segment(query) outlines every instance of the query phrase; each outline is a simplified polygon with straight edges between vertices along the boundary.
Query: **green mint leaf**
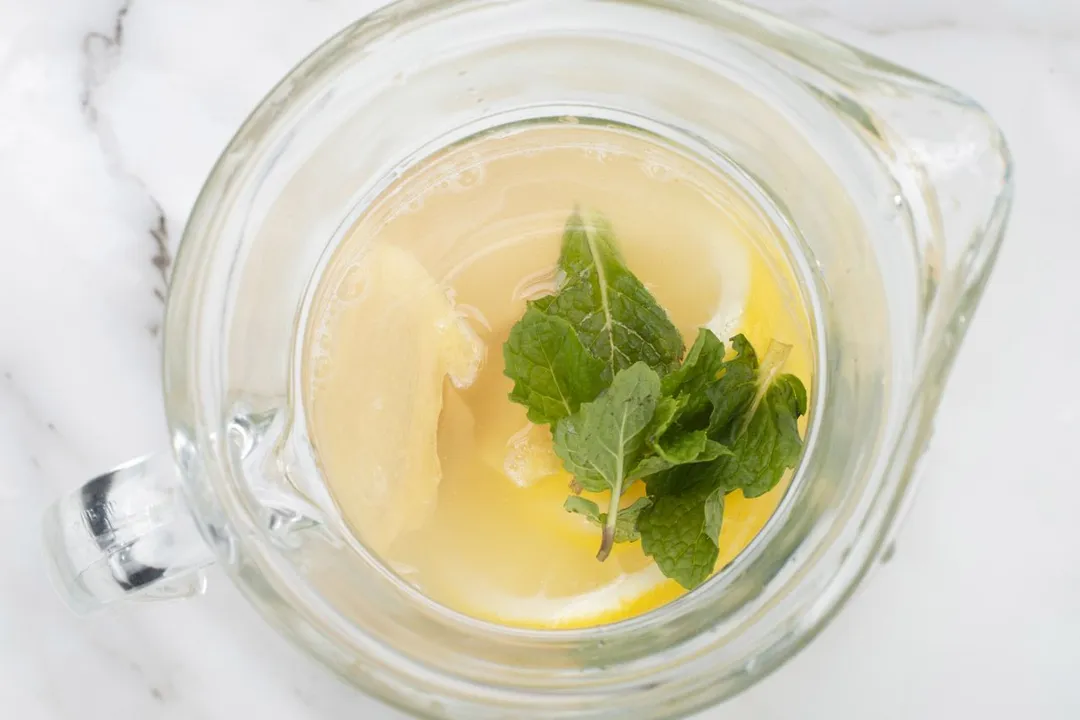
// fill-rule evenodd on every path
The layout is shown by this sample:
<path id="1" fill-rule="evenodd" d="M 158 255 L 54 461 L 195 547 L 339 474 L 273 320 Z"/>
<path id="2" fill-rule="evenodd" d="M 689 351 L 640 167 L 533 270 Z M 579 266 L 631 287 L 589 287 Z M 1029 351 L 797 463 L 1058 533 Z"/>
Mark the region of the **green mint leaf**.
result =
<path id="1" fill-rule="evenodd" d="M 659 400 L 652 420 L 646 431 L 647 453 L 631 471 L 629 477 L 635 479 L 644 478 L 681 464 L 707 462 L 730 452 L 727 447 L 709 438 L 704 430 L 688 431 L 672 425 L 687 407 L 688 397 L 681 394 L 678 398 L 663 397 Z"/>
<path id="2" fill-rule="evenodd" d="M 715 381 L 719 372 L 723 369 L 725 352 L 724 345 L 711 330 L 701 327 L 697 338 L 683 360 L 682 365 L 663 378 L 662 389 L 664 395 L 673 397 L 681 395 L 692 401 L 706 401 L 705 390 L 707 386 Z"/>
<path id="3" fill-rule="evenodd" d="M 654 497 L 685 492 L 687 488 L 703 483 L 709 487 L 729 487 L 736 467 L 736 460 L 730 456 L 735 452 L 733 445 L 742 420 L 753 401 L 757 391 L 758 365 L 757 355 L 746 337 L 740 334 L 731 339 L 731 345 L 736 355 L 722 363 L 719 377 L 706 385 L 704 391 L 712 406 L 707 433 L 709 437 L 729 448 L 730 452 L 722 452 L 713 463 L 675 465 L 652 461 L 646 469 L 652 470 L 652 474 L 644 475 L 648 495 Z M 683 401 L 670 422 L 660 432 L 667 432 L 671 424 L 677 422 L 685 405 Z M 699 334 L 698 343 L 704 348 L 713 344 Z"/>
<path id="4" fill-rule="evenodd" d="M 636 527 L 639 514 L 652 503 L 648 498 L 640 498 L 627 507 L 619 510 L 615 527 L 614 542 L 619 543 L 634 542 L 641 539 Z M 607 513 L 601 513 L 597 504 L 590 500 L 576 496 L 569 496 L 564 504 L 564 509 L 570 512 L 583 515 L 600 528 L 607 524 Z"/>
<path id="5" fill-rule="evenodd" d="M 648 455 L 635 465 L 628 477 L 634 479 L 645 479 L 674 467 L 672 463 L 665 459 L 657 455 Z"/>
<path id="6" fill-rule="evenodd" d="M 644 477 L 647 494 L 652 497 L 683 493 L 689 488 L 699 486 L 722 489 L 726 493 L 740 488 L 746 497 L 756 497 L 774 488 L 787 469 L 794 467 L 801 452 L 802 442 L 798 432 L 797 419 L 807 411 L 806 389 L 796 376 L 778 374 L 791 346 L 773 342 L 759 368 L 756 353 L 741 334 L 732 341 L 737 356 L 726 362 L 722 376 L 707 389 L 714 406 L 709 432 L 710 437 L 719 436 L 731 443 L 729 452 L 722 452 L 714 461 L 673 466 Z"/>
<path id="7" fill-rule="evenodd" d="M 704 430 L 688 431 L 672 425 L 687 405 L 687 395 L 681 395 L 677 398 L 663 397 L 658 401 L 653 418 L 646 431 L 647 450 L 645 455 L 630 472 L 628 478 L 639 479 L 663 471 L 680 464 L 706 462 L 730 452 L 728 448 L 710 439 Z"/>
<path id="8" fill-rule="evenodd" d="M 658 446 L 662 441 L 671 442 L 674 438 L 674 432 L 672 426 L 683 411 L 687 402 L 686 396 L 679 396 L 678 398 L 666 397 L 660 397 L 652 420 L 646 430 L 646 442 L 650 450 L 655 452 Z"/>
<path id="9" fill-rule="evenodd" d="M 630 505 L 618 511 L 614 540 L 616 542 L 634 542 L 640 540 L 640 534 L 636 526 L 641 513 L 646 508 L 651 505 L 651 500 L 643 496 Z M 605 525 L 607 521 L 606 513 L 602 513 L 600 519 L 601 525 Z"/>
<path id="10" fill-rule="evenodd" d="M 797 420 L 807 409 L 806 391 L 801 381 L 793 375 L 779 375 L 772 382 L 748 423 L 745 430 L 734 442 L 732 458 L 722 458 L 719 462 L 728 462 L 731 466 L 725 472 L 724 484 L 730 489 L 741 489 L 747 498 L 758 497 L 776 486 L 785 472 L 796 465 L 802 450 L 802 440 L 798 432 Z"/>
<path id="11" fill-rule="evenodd" d="M 676 398 L 665 396 L 659 399 L 652 419 L 646 432 L 647 442 L 651 445 L 656 443 L 669 429 L 685 404 L 685 397 Z"/>
<path id="12" fill-rule="evenodd" d="M 704 506 L 705 535 L 719 548 L 719 536 L 722 524 L 724 507 L 724 493 L 722 488 L 717 488 L 710 493 L 707 497 Z"/>
<path id="13" fill-rule="evenodd" d="M 749 394 L 749 402 L 744 401 L 749 389 L 741 379 L 746 367 L 757 362 L 749 359 L 753 351 L 749 348 L 739 356 L 748 358 L 745 366 L 736 368 L 730 377 L 739 380 L 728 389 L 739 396 L 738 402 L 730 402 L 727 407 L 745 406 L 741 413 L 724 420 L 725 429 L 720 435 L 732 438 L 731 455 L 721 455 L 715 462 L 683 470 L 674 469 L 646 480 L 648 494 L 652 496 L 679 491 L 683 488 L 700 483 L 730 492 L 739 488 L 747 498 L 758 497 L 774 488 L 787 470 L 795 466 L 801 453 L 802 443 L 797 424 L 798 418 L 807 412 L 807 397 L 805 387 L 796 376 L 778 373 L 790 351 L 790 346 L 773 341 L 760 366 L 755 369 L 755 379 Z M 710 391 L 729 378 L 730 367 Z M 714 400 L 714 415 L 725 406 Z"/>
<path id="14" fill-rule="evenodd" d="M 671 467 L 647 476 L 643 475 L 648 495 L 653 498 L 683 492 L 686 488 L 698 485 L 722 489 L 726 493 L 740 488 L 746 498 L 758 497 L 773 489 L 787 470 L 795 467 L 801 452 L 802 444 L 796 421 L 806 410 L 805 388 L 797 378 L 791 375 L 781 375 L 774 382 L 742 433 L 728 452 L 720 454 L 714 461 Z"/>
<path id="15" fill-rule="evenodd" d="M 647 495 L 655 498 L 667 495 L 675 495 L 685 492 L 688 488 L 703 485 L 714 488 L 727 486 L 725 479 L 731 474 L 730 462 L 735 449 L 720 445 L 725 449 L 711 462 L 700 462 L 669 466 L 661 471 L 644 477 Z"/>
<path id="16" fill-rule="evenodd" d="M 662 379 L 661 389 L 665 396 L 660 399 L 647 432 L 647 442 L 651 452 L 630 473 L 630 478 L 642 478 L 681 464 L 711 461 L 730 451 L 721 444 L 709 439 L 704 429 L 693 430 L 686 426 L 690 417 L 709 407 L 709 401 L 705 392 L 723 366 L 724 345 L 710 330 L 702 328 L 680 367 Z"/>
<path id="17" fill-rule="evenodd" d="M 577 411 L 581 404 L 595 398 L 605 385 L 602 379 L 604 364 L 586 350 L 573 326 L 566 319 L 546 314 L 531 305 L 522 318 L 514 325 L 503 348 L 504 360 L 504 374 L 515 382 L 509 399 L 526 407 L 529 420 L 538 424 L 552 423 Z"/>
<path id="18" fill-rule="evenodd" d="M 643 363 L 638 363 L 617 374 L 610 387 L 591 402 L 582 404 L 578 412 L 556 423 L 554 448 L 556 453 L 585 489 L 595 492 L 620 489 L 627 471 L 639 458 L 645 446 L 645 436 L 660 397 L 660 380 L 656 372 Z"/>
<path id="19" fill-rule="evenodd" d="M 580 411 L 558 421 L 554 427 L 553 436 L 553 447 L 556 454 L 562 461 L 565 469 L 574 476 L 575 492 L 582 490 L 598 493 L 609 489 L 607 479 L 591 465 L 588 456 L 589 445 L 584 438 L 584 414 Z"/>
<path id="20" fill-rule="evenodd" d="M 646 486 L 646 494 L 650 497 L 656 498 L 661 496 L 675 494 L 691 484 L 687 481 L 689 469 L 696 466 L 677 466 L 673 467 L 665 463 L 665 466 L 655 469 L 650 473 L 641 474 Z"/>
<path id="21" fill-rule="evenodd" d="M 576 210 L 568 220 L 564 233 L 559 265 L 563 278 L 556 294 L 535 301 L 536 308 L 568 320 L 577 331 L 585 347 L 605 364 L 604 378 L 609 381 L 619 372 L 640 361 L 664 374 L 676 367 L 684 349 L 681 335 L 652 295 L 626 266 L 616 246 L 613 230 L 607 220 L 597 213 L 584 218 Z"/>
<path id="22" fill-rule="evenodd" d="M 806 414 L 808 410 L 808 398 L 806 389 L 799 377 L 789 374 L 782 374 L 774 382 L 774 387 L 781 390 L 781 399 L 793 415 L 797 418 Z"/>
<path id="23" fill-rule="evenodd" d="M 723 493 L 717 489 L 702 485 L 696 485 L 680 493 L 667 495 L 654 499 L 651 505 L 643 509 L 637 521 L 637 528 L 640 533 L 643 551 L 653 558 L 664 575 L 674 579 L 687 589 L 694 589 L 708 578 L 714 569 L 719 554 L 717 540 L 723 512 Z"/>
<path id="24" fill-rule="evenodd" d="M 582 497 L 576 495 L 572 495 L 567 497 L 564 503 L 564 509 L 569 512 L 582 515 L 586 517 L 591 521 L 598 525 L 602 524 L 600 520 L 601 514 L 597 503 Z"/>
<path id="25" fill-rule="evenodd" d="M 709 421 L 709 436 L 726 444 L 731 444 L 739 427 L 739 422 L 752 402 L 757 391 L 758 363 L 756 354 L 746 337 L 740 334 L 730 341 L 737 355 L 724 363 L 721 377 L 707 387 L 706 394 L 713 407 Z"/>
<path id="26" fill-rule="evenodd" d="M 710 386 L 716 383 L 718 374 L 724 367 L 724 345 L 709 329 L 701 328 L 694 344 L 687 353 L 681 366 L 662 379 L 662 390 L 666 397 L 658 408 L 649 438 L 650 445 L 656 447 L 661 457 L 665 454 L 662 448 L 669 447 L 681 442 L 688 442 L 685 435 L 707 428 L 712 405 L 707 393 Z M 707 456 L 699 459 L 685 460 L 685 462 L 699 462 L 713 458 Z"/>
<path id="27" fill-rule="evenodd" d="M 629 474 L 630 478 L 639 479 L 665 471 L 676 466 L 686 464 L 710 462 L 724 455 L 729 455 L 733 452 L 725 446 L 708 438 L 705 430 L 701 430 L 678 435 L 670 441 L 665 437 L 665 441 L 652 447 L 656 454 L 648 455 L 641 460 Z"/>
<path id="28" fill-rule="evenodd" d="M 612 493 L 598 559 L 605 559 L 614 540 L 615 518 L 628 471 L 636 465 L 645 448 L 645 434 L 660 398 L 660 379 L 657 373 L 644 362 L 639 362 L 619 372 L 608 389 L 592 402 L 583 404 L 575 415 L 564 418 L 557 423 L 554 438 L 555 451 L 583 488 L 591 490 L 607 489 Z"/>
<path id="29" fill-rule="evenodd" d="M 678 435 L 671 439 L 666 436 L 654 446 L 657 455 L 673 465 L 704 462 L 714 460 L 722 455 L 730 455 L 731 451 L 725 446 L 708 438 L 705 429 Z"/>

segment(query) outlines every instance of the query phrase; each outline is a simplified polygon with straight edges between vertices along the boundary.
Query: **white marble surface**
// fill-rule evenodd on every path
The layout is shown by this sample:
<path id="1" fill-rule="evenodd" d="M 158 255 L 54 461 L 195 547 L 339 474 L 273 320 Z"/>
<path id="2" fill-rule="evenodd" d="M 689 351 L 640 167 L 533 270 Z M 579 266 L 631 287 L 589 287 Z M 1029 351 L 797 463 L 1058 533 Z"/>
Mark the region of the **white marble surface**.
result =
<path id="1" fill-rule="evenodd" d="M 159 325 L 175 241 L 205 174 L 237 125 L 273 82 L 323 38 L 375 4 L 374 0 L 0 0 L 0 510 L 0 709 L 19 720 L 148 719 L 223 720 L 239 715 L 278 719 L 399 718 L 334 681 L 275 636 L 218 574 L 207 597 L 194 602 L 134 606 L 84 619 L 69 615 L 52 592 L 41 569 L 37 522 L 47 501 L 103 468 L 164 443 L 159 374 Z M 1001 124 L 1016 156 L 1018 189 L 1008 241 L 951 382 L 920 494 L 889 564 L 881 568 L 835 623 L 806 651 L 755 689 L 702 717 L 714 720 L 929 720 L 959 718 L 1080 718 L 1080 460 L 1080 393 L 1073 378 L 1080 347 L 1080 247 L 1074 215 L 1080 193 L 1080 3 L 1067 0 L 761 0 L 761 4 L 954 85 L 980 100 Z"/>

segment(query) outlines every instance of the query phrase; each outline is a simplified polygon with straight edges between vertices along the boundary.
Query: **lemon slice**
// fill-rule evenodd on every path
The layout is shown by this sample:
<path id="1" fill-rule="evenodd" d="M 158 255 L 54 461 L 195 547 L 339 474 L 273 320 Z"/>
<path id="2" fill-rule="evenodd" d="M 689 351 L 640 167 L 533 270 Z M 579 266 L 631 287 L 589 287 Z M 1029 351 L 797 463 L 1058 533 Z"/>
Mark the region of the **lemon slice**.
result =
<path id="1" fill-rule="evenodd" d="M 588 627 L 616 622 L 644 613 L 680 596 L 685 592 L 677 583 L 665 577 L 654 563 L 643 554 L 639 543 L 617 544 L 608 560 L 601 564 L 594 558 L 600 530 L 582 516 L 568 513 L 561 506 L 567 494 L 568 474 L 560 473 L 523 488 L 509 490 L 527 497 L 529 511 L 514 518 L 524 536 L 533 538 L 540 551 L 515 542 L 514 547 L 526 555 L 518 558 L 494 551 L 477 562 L 495 563 L 501 568 L 499 573 L 477 572 L 475 567 L 447 568 L 459 581 L 454 588 L 454 606 L 477 618 L 504 625 L 537 629 L 559 629 Z M 628 495 L 627 502 L 632 502 L 639 493 Z"/>
<path id="2" fill-rule="evenodd" d="M 502 624 L 541 629 L 559 629 L 594 626 L 611 623 L 637 615 L 639 606 L 654 607 L 681 594 L 678 589 L 669 587 L 669 582 L 654 564 L 637 571 L 621 575 L 605 585 L 584 593 L 566 597 L 551 597 L 540 595 L 529 597 L 493 594 L 486 598 L 484 604 L 484 618 Z"/>

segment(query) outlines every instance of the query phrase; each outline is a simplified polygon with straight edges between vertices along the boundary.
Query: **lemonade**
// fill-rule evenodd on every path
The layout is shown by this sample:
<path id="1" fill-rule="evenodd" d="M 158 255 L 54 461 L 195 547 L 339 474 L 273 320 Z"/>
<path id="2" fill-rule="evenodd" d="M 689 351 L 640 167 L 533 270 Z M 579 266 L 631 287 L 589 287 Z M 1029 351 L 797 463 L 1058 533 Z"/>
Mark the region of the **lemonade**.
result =
<path id="1" fill-rule="evenodd" d="M 528 420 L 525 407 L 509 399 L 515 382 L 505 374 L 503 347 L 529 302 L 551 295 L 562 280 L 555 269 L 568 216 L 580 207 L 602 212 L 616 236 L 623 259 L 664 310 L 689 347 L 703 327 L 725 341 L 740 332 L 762 353 L 773 341 L 790 347 L 782 368 L 811 387 L 812 349 L 808 318 L 774 226 L 723 174 L 654 139 L 622 127 L 563 121 L 523 125 L 479 136 L 432 157 L 393 183 L 351 228 L 321 277 L 304 345 L 304 399 L 310 434 L 323 475 L 343 517 L 355 535 L 401 577 L 435 601 L 473 617 L 509 625 L 547 629 L 590 626 L 625 619 L 659 607 L 687 591 L 664 574 L 638 541 L 616 543 L 604 563 L 596 560 L 600 529 L 586 517 L 563 510 L 575 478 L 553 450 L 552 428 Z M 762 496 L 747 500 L 738 489 L 725 496 L 716 570 L 733 560 L 769 520 L 786 487 L 787 479 Z M 623 508 L 645 494 L 639 481 L 622 497 Z M 606 493 L 583 493 L 606 509 Z"/>

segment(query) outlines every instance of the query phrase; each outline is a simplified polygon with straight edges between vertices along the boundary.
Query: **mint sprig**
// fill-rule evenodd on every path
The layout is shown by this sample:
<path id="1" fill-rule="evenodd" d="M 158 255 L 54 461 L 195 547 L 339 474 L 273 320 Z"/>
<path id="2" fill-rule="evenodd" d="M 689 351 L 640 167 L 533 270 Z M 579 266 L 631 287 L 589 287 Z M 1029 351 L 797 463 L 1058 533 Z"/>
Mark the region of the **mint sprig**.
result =
<path id="1" fill-rule="evenodd" d="M 576 480 L 584 487 L 593 491 L 609 490 L 611 496 L 598 557 L 602 561 L 607 557 L 614 542 L 619 505 L 628 471 L 635 466 L 645 449 L 645 432 L 654 413 L 660 394 L 660 379 L 657 372 L 643 362 L 638 362 L 616 374 L 610 387 L 593 402 L 583 404 L 577 414 L 561 419 L 555 428 L 555 451 L 568 467 L 573 467 Z"/>
<path id="2" fill-rule="evenodd" d="M 798 460 L 803 446 L 796 421 L 807 411 L 806 389 L 797 377 L 780 372 L 791 346 L 773 342 L 761 363 L 749 341 L 741 335 L 732 338 L 730 358 L 722 341 L 704 327 L 683 358 L 683 338 L 652 295 L 627 267 L 617 247 L 612 226 L 599 214 L 574 211 L 567 222 L 558 263 L 560 282 L 555 293 L 531 302 L 504 346 L 505 374 L 515 382 L 509 399 L 525 406 L 531 421 L 552 426 L 555 451 L 574 478 L 565 510 L 583 515 L 602 528 L 598 559 L 605 560 L 614 543 L 639 541 L 664 574 L 692 590 L 715 570 L 725 494 L 738 490 L 753 498 L 771 490 Z M 620 509 L 623 493 L 637 481 L 644 481 L 647 497 Z M 610 493 L 606 513 L 594 501 L 578 496 L 581 492 Z"/>

